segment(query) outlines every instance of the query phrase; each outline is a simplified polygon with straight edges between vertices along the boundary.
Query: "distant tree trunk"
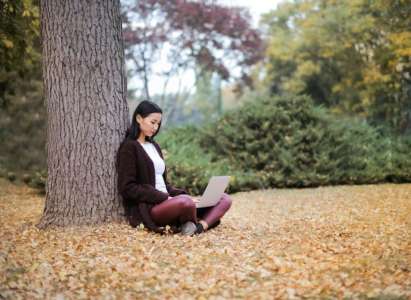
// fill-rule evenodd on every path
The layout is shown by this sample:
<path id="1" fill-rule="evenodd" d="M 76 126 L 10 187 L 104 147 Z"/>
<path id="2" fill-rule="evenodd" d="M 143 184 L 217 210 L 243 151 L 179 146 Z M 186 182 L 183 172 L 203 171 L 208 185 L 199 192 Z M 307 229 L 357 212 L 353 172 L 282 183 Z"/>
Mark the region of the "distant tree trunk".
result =
<path id="1" fill-rule="evenodd" d="M 46 203 L 39 227 L 95 224 L 122 219 L 123 209 L 117 190 L 116 155 L 128 124 L 128 110 L 126 100 L 126 83 L 119 0 L 95 0 L 91 1 L 75 0 L 66 1 L 60 0 L 41 0 L 41 22 L 43 49 L 43 75 L 47 112 L 47 151 L 48 177 L 46 191 Z"/>

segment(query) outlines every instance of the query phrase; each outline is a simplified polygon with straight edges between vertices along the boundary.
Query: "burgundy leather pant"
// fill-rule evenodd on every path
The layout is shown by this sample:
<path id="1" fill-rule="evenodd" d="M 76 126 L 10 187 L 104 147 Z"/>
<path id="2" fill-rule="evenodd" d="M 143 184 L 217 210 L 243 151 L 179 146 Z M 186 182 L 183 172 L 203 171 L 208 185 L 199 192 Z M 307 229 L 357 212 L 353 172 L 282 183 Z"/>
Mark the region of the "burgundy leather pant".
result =
<path id="1" fill-rule="evenodd" d="M 214 207 L 201 208 L 197 209 L 194 202 L 189 195 L 180 195 L 170 198 L 159 204 L 154 206 L 151 210 L 151 216 L 153 220 L 157 225 L 162 226 L 180 223 L 180 224 L 191 221 L 197 224 L 198 218 L 205 221 L 211 228 L 217 221 L 219 221 L 228 210 L 230 208 L 232 201 L 229 195 L 224 193 L 219 202 Z"/>

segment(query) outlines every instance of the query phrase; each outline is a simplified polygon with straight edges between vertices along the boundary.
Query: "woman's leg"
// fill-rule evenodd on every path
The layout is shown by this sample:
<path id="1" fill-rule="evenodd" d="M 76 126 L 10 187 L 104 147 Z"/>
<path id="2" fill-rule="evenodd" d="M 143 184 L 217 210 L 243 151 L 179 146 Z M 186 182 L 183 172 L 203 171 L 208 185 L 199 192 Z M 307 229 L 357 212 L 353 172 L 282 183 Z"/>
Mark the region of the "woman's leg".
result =
<path id="1" fill-rule="evenodd" d="M 188 221 L 196 222 L 196 208 L 195 204 L 191 198 L 187 195 L 178 195 L 163 202 L 159 204 L 154 206 L 151 210 L 151 216 L 154 222 L 160 226 L 170 225 L 177 221 L 182 224 Z"/>
<path id="2" fill-rule="evenodd" d="M 205 231 L 208 228 L 213 227 L 224 215 L 229 209 L 231 207 L 232 201 L 229 195 L 225 193 L 224 193 L 220 200 L 215 206 L 208 209 L 202 214 L 200 218 L 202 220 L 198 221 L 203 225 Z"/>

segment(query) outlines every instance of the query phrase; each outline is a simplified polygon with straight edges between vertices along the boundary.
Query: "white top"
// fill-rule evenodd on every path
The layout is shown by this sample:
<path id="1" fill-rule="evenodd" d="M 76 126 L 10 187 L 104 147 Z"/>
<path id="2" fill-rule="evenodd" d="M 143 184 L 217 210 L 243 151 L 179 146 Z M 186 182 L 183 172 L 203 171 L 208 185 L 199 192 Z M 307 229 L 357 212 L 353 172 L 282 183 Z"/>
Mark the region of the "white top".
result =
<path id="1" fill-rule="evenodd" d="M 163 175 L 165 171 L 165 165 L 164 161 L 159 154 L 157 150 L 153 144 L 149 142 L 145 143 L 140 143 L 152 161 L 154 165 L 155 173 L 155 187 L 156 189 L 165 193 L 168 193 L 164 180 Z"/>

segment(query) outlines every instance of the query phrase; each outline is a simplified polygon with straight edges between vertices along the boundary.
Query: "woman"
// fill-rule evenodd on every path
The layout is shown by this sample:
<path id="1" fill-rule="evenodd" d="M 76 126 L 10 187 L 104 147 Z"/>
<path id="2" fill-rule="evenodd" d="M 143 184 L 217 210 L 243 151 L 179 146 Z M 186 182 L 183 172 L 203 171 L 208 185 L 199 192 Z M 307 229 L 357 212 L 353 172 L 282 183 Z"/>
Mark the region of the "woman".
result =
<path id="1" fill-rule="evenodd" d="M 187 235 L 198 234 L 218 225 L 221 218 L 231 206 L 231 198 L 225 193 L 215 207 L 196 209 L 197 198 L 189 196 L 184 190 L 172 187 L 167 180 L 167 172 L 160 147 L 153 139 L 159 132 L 161 125 L 162 111 L 160 107 L 149 101 L 142 101 L 137 107 L 132 118 L 132 123 L 125 139 L 120 147 L 118 155 L 118 185 L 130 224 L 134 227 L 138 226 L 141 222 L 148 228 L 156 232 L 163 233 L 166 225 L 169 225 L 173 232 L 181 232 Z"/>

